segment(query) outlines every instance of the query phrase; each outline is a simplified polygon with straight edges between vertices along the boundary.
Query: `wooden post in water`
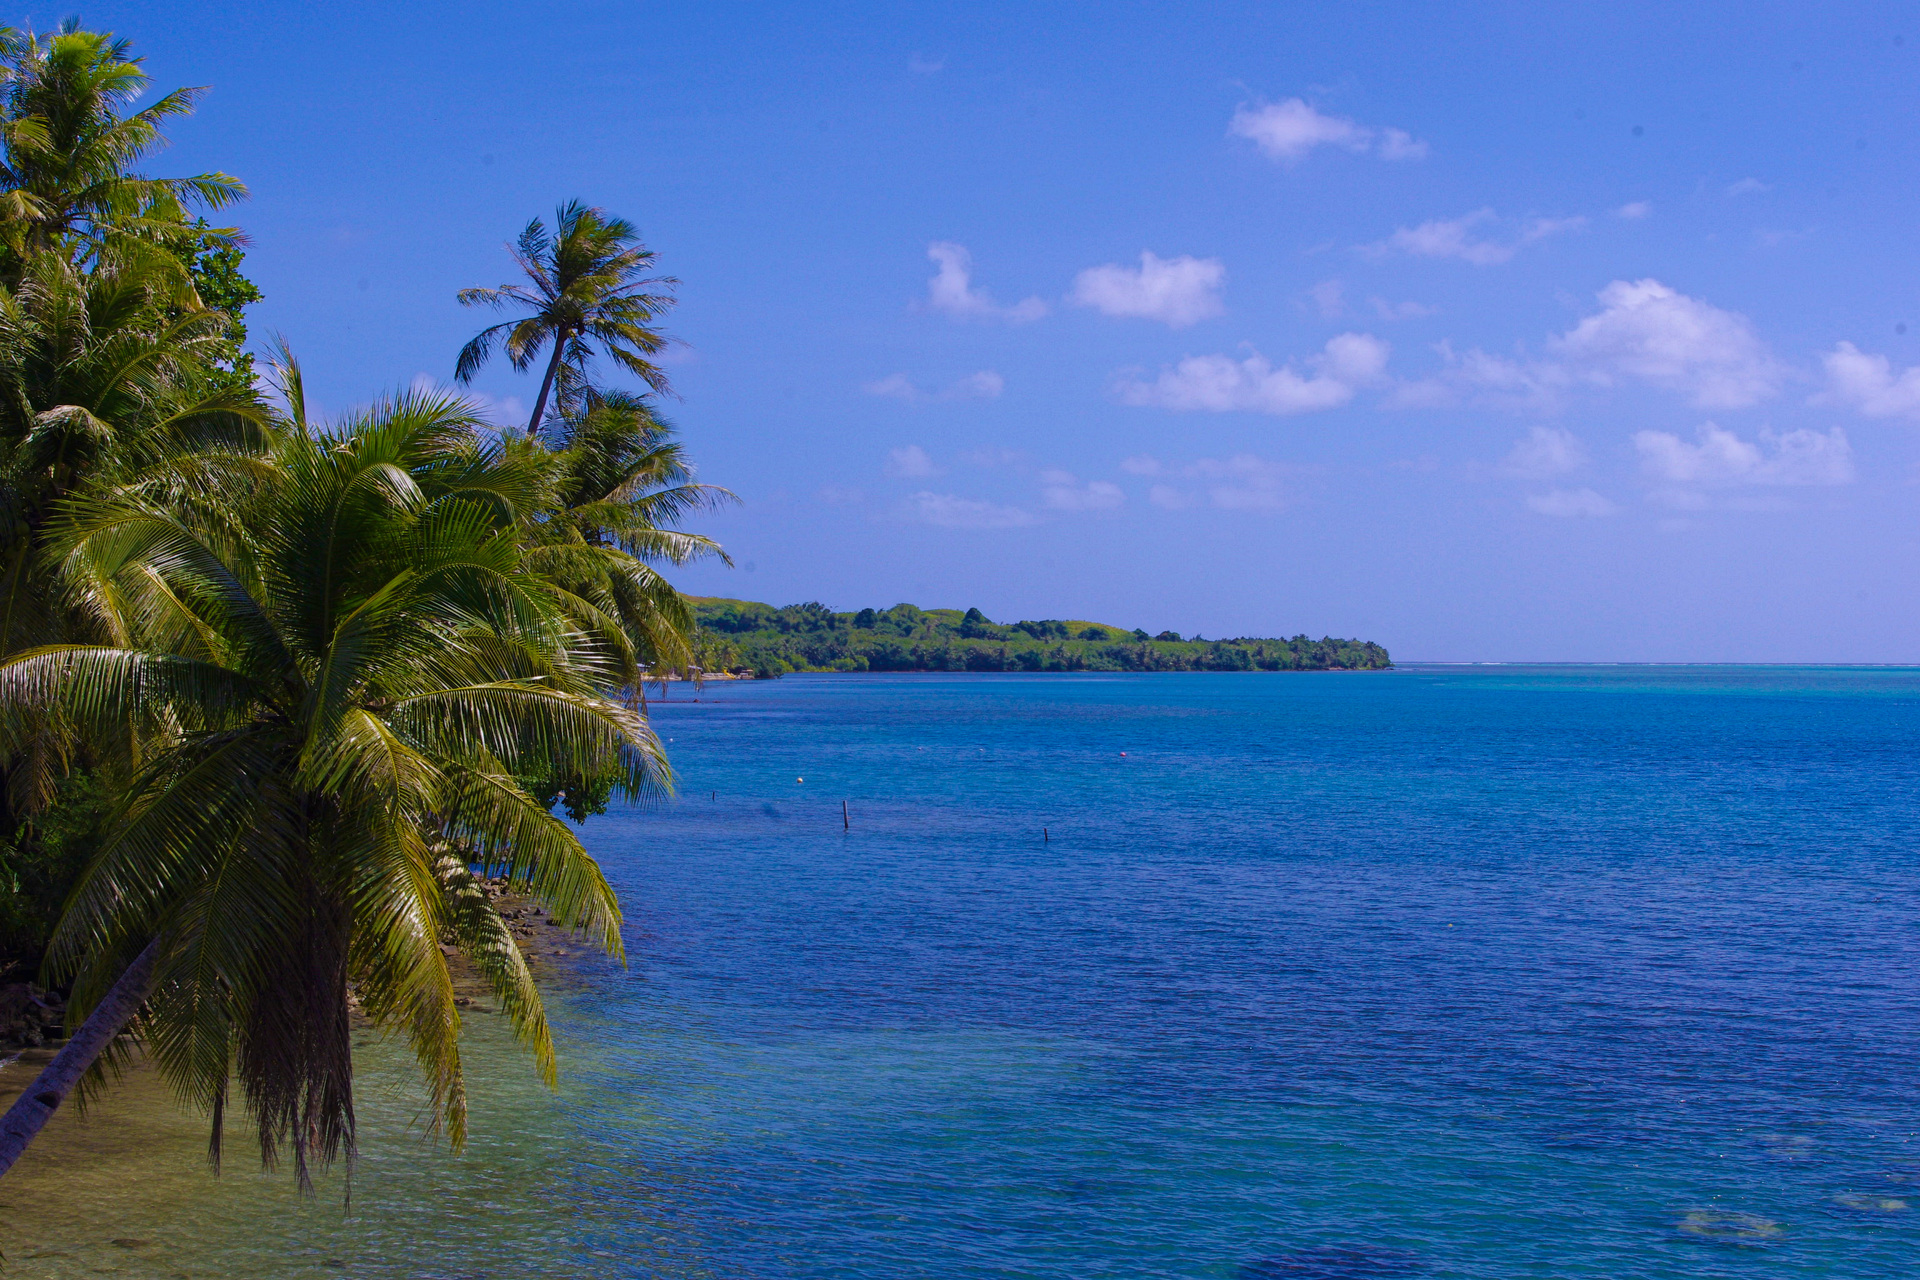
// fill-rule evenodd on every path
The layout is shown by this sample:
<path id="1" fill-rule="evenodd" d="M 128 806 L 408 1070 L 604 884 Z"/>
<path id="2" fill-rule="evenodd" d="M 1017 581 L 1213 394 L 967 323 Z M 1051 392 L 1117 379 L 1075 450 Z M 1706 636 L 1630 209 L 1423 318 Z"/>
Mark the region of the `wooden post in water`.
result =
<path id="1" fill-rule="evenodd" d="M 1050 843 L 1050 837 L 1047 828 L 1043 827 L 1043 843 Z"/>
<path id="2" fill-rule="evenodd" d="M 850 830 L 850 819 L 847 801 L 843 799 L 843 830 Z"/>

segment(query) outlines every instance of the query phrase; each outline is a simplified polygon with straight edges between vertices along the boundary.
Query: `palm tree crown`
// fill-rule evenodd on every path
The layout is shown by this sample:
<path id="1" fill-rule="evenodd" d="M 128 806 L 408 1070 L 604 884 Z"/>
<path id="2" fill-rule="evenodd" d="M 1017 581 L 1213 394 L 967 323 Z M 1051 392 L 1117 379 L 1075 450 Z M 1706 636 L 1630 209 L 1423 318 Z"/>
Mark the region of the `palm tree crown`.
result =
<path id="1" fill-rule="evenodd" d="M 145 90 L 150 81 L 125 39 L 81 29 L 71 20 L 50 37 L 0 30 L 0 62 L 6 74 L 0 89 L 0 236 L 18 258 L 76 239 L 86 251 L 95 251 L 112 234 L 162 243 L 177 241 L 188 227 L 183 206 L 194 203 L 217 209 L 246 196 L 243 184 L 217 171 L 180 179 L 151 179 L 130 171 L 143 157 L 165 144 L 160 129 L 164 120 L 189 114 L 203 90 L 180 88 L 133 114 L 122 114 Z"/>
<path id="2" fill-rule="evenodd" d="M 673 278 L 650 276 L 656 256 L 642 244 L 632 224 L 575 201 L 558 208 L 552 233 L 538 217 L 526 226 L 511 252 L 530 283 L 462 290 L 457 296 L 461 305 L 523 310 L 522 317 L 485 328 L 462 348 L 456 364 L 455 379 L 464 385 L 502 346 L 514 370 L 526 371 L 549 346 L 550 352 L 528 430 L 538 433 L 557 384 L 563 403 L 589 386 L 587 371 L 597 349 L 660 394 L 670 391 L 666 373 L 648 358 L 661 352 L 669 340 L 652 325 L 672 304 Z"/>

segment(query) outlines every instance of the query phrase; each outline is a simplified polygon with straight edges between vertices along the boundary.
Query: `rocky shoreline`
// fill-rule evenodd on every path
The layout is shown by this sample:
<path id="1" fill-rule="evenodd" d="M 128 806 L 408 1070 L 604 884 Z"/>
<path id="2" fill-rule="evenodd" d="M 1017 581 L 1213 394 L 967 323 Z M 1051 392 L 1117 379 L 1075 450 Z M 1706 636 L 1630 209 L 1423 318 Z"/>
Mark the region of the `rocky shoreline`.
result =
<path id="1" fill-rule="evenodd" d="M 64 1039 L 65 1000 L 60 993 L 43 988 L 30 981 L 0 985 L 0 1052 L 43 1047 Z"/>

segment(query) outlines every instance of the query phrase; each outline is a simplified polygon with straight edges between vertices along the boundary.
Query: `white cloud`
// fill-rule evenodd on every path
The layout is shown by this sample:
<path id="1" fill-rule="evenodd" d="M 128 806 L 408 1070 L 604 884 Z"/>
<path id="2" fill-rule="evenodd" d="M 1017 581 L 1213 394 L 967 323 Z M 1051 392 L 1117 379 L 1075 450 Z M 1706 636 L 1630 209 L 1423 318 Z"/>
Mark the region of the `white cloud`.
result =
<path id="1" fill-rule="evenodd" d="M 1427 154 L 1428 146 L 1400 129 L 1366 127 L 1350 119 L 1323 114 L 1302 99 L 1296 97 L 1282 102 L 1238 109 L 1229 124 L 1229 134 L 1250 139 L 1268 156 L 1292 165 L 1320 146 L 1333 145 L 1358 153 L 1372 152 L 1387 160 L 1420 159 Z"/>
<path id="2" fill-rule="evenodd" d="M 921 491 L 909 498 L 906 510 L 909 516 L 922 522 L 941 527 L 967 529 L 1002 529 L 1028 526 L 1037 522 L 1037 517 L 1024 510 L 1002 506 L 982 500 L 964 498 L 954 495 Z"/>
<path id="3" fill-rule="evenodd" d="M 1763 430 L 1757 443 L 1747 441 L 1711 422 L 1700 427 L 1697 443 L 1689 444 L 1670 432 L 1640 431 L 1632 437 L 1646 475 L 1661 484 L 1696 487 L 1723 487 L 1741 485 L 1792 486 L 1826 486 L 1850 483 L 1855 475 L 1850 444 L 1840 427 L 1825 433 L 1802 429 L 1779 435 Z"/>
<path id="4" fill-rule="evenodd" d="M 1122 381 L 1116 391 L 1124 404 L 1188 411 L 1252 411 L 1283 415 L 1334 408 L 1351 400 L 1357 387 L 1381 377 L 1391 347 L 1370 334 L 1346 333 L 1331 339 L 1320 354 L 1307 361 L 1315 373 L 1307 378 L 1290 367 L 1275 368 L 1257 352 L 1240 361 L 1225 355 L 1188 357 L 1150 383 L 1131 378 Z"/>
<path id="5" fill-rule="evenodd" d="M 918 387 L 903 373 L 892 374 L 885 378 L 863 384 L 862 389 L 868 394 L 915 404 L 933 401 L 996 399 L 1004 390 L 1004 378 L 993 370 L 981 370 L 936 392 L 928 392 Z"/>
<path id="6" fill-rule="evenodd" d="M 1046 315 L 1046 304 L 1036 297 L 1031 297 L 1011 307 L 999 307 L 986 291 L 973 287 L 971 280 L 971 256 L 963 246 L 950 242 L 934 242 L 928 246 L 928 257 L 937 264 L 938 270 L 928 283 L 927 308 L 963 319 L 1002 320 L 1011 323 L 1029 322 Z"/>
<path id="7" fill-rule="evenodd" d="M 1481 208 L 1456 219 L 1429 221 L 1413 228 L 1400 227 L 1387 240 L 1363 247 L 1365 251 L 1377 255 L 1397 250 L 1416 256 L 1457 259 L 1479 266 L 1496 265 L 1510 260 L 1521 247 L 1555 235 L 1580 229 L 1586 225 L 1585 217 L 1536 218 L 1517 229 L 1508 240 L 1500 241 L 1476 237 L 1475 228 L 1499 220 L 1491 208 Z"/>
<path id="8" fill-rule="evenodd" d="M 1910 366 L 1895 377 L 1888 357 L 1864 353 L 1848 342 L 1842 342 L 1822 360 L 1828 380 L 1826 390 L 1814 401 L 1848 406 L 1868 417 L 1899 416 L 1920 419 L 1920 367 Z"/>
<path id="9" fill-rule="evenodd" d="M 1307 291 L 1321 317 L 1327 319 L 1337 319 L 1346 313 L 1343 283 L 1336 279 L 1320 282 Z"/>
<path id="10" fill-rule="evenodd" d="M 1192 505 L 1193 499 L 1189 493 L 1164 484 L 1156 484 L 1149 489 L 1149 501 L 1154 505 L 1167 510 L 1184 510 Z"/>
<path id="11" fill-rule="evenodd" d="M 1772 354 L 1746 318 L 1682 294 L 1655 280 L 1614 281 L 1597 295 L 1602 308 L 1565 333 L 1548 337 L 1551 360 L 1498 356 L 1476 349 L 1457 356 L 1446 342 L 1437 346 L 1448 366 L 1438 375 L 1399 385 L 1385 401 L 1389 408 L 1451 407 L 1465 402 L 1536 412 L 1556 410 L 1576 384 L 1611 386 L 1622 380 L 1642 382 L 1682 394 L 1701 408 L 1745 407 L 1773 395 L 1791 372 Z M 1847 394 L 1829 393 L 1842 401 L 1874 385 L 1875 374 L 1845 345 L 1837 351 L 1840 386 L 1853 389 Z M 1915 375 L 1914 391 L 1920 396 L 1920 374 Z"/>
<path id="12" fill-rule="evenodd" d="M 923 478 L 941 474 L 924 449 L 916 444 L 890 450 L 885 468 L 886 475 L 896 478 Z"/>
<path id="13" fill-rule="evenodd" d="M 1636 201 L 1622 205 L 1614 211 L 1615 216 L 1627 220 L 1638 220 L 1643 219 L 1650 215 L 1653 209 L 1651 202 L 1645 201 Z"/>
<path id="14" fill-rule="evenodd" d="M 1601 517 L 1616 514 L 1618 506 L 1590 488 L 1582 488 L 1575 490 L 1557 489 L 1541 494 L 1527 496 L 1526 504 L 1529 509 L 1540 514 L 1558 517 Z"/>
<path id="15" fill-rule="evenodd" d="M 1603 384 L 1620 374 L 1685 394 L 1697 407 L 1714 408 L 1747 406 L 1775 394 L 1784 371 L 1744 317 L 1681 294 L 1654 279 L 1612 282 L 1597 295 L 1603 309 L 1551 342 L 1552 348 L 1581 366 L 1588 375 Z"/>
<path id="16" fill-rule="evenodd" d="M 1120 464 L 1121 469 L 1130 474 L 1142 476 L 1156 476 L 1162 473 L 1164 468 L 1158 459 L 1150 455 L 1141 454 L 1127 457 Z"/>
<path id="17" fill-rule="evenodd" d="M 1528 435 L 1517 442 L 1504 461 L 1502 470 L 1510 475 L 1526 479 L 1547 479 L 1577 470 L 1588 462 L 1586 450 L 1577 437 L 1565 429 L 1534 426 Z"/>
<path id="18" fill-rule="evenodd" d="M 1750 194 L 1763 193 L 1772 189 L 1770 185 L 1762 182 L 1755 178 L 1748 177 L 1731 184 L 1726 189 L 1726 196 L 1731 197 L 1738 197 Z"/>
<path id="19" fill-rule="evenodd" d="M 1378 316 L 1384 321 L 1394 321 L 1421 318 L 1437 314 L 1440 308 L 1412 301 L 1393 303 L 1379 297 L 1373 297 L 1368 300 Z"/>
<path id="20" fill-rule="evenodd" d="M 1123 491 L 1116 485 L 1106 481 L 1091 481 L 1081 486 L 1071 473 L 1055 470 L 1042 472 L 1042 499 L 1048 507 L 1059 510 L 1078 511 L 1111 509 L 1122 505 L 1125 499 Z"/>
<path id="21" fill-rule="evenodd" d="M 1109 264 L 1084 270 L 1076 278 L 1071 301 L 1114 317 L 1136 317 L 1160 321 L 1176 329 L 1223 313 L 1218 291 L 1225 279 L 1224 264 L 1218 259 L 1196 259 L 1188 255 L 1164 260 L 1149 252 L 1142 252 L 1140 268 Z"/>

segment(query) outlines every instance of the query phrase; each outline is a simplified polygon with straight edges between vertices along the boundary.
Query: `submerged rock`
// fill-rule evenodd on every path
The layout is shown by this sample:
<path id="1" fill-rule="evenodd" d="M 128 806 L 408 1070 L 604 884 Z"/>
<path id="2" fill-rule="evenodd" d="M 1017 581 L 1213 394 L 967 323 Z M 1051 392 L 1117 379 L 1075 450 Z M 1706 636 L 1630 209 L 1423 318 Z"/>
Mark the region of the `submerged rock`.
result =
<path id="1" fill-rule="evenodd" d="M 1865 1213 L 1897 1213 L 1910 1209 L 1910 1202 L 1906 1199 L 1873 1194 L 1848 1193 L 1832 1196 L 1832 1203 L 1842 1208 Z"/>
<path id="2" fill-rule="evenodd" d="M 1713 1210 L 1689 1212 L 1675 1227 L 1682 1233 L 1704 1238 L 1748 1242 L 1778 1238 L 1783 1234 L 1782 1227 L 1773 1220 L 1752 1213 Z"/>

